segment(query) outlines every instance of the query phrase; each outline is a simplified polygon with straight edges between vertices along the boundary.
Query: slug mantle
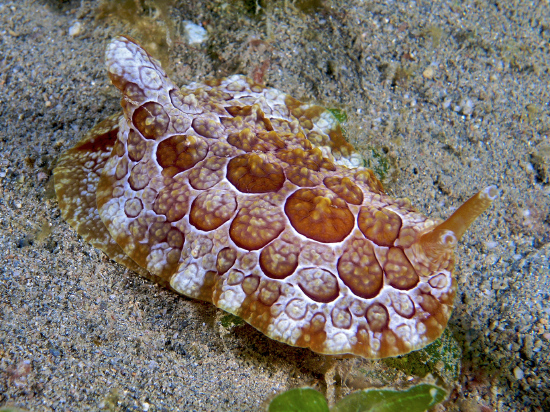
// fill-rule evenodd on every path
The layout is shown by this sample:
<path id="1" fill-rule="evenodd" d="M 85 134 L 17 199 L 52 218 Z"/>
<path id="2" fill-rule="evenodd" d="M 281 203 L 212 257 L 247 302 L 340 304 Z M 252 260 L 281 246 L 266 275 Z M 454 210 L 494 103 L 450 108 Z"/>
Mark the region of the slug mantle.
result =
<path id="1" fill-rule="evenodd" d="M 455 246 L 469 225 L 497 198 L 497 188 L 491 185 L 471 198 L 444 222 L 425 217 L 412 208 L 408 199 L 393 199 L 384 193 L 382 185 L 343 136 L 338 122 L 325 108 L 301 102 L 283 93 L 238 75 L 176 88 L 156 61 L 140 45 L 128 37 L 113 38 L 105 54 L 110 81 L 122 92 L 122 112 L 99 123 L 74 147 L 63 154 L 54 172 L 55 187 L 63 217 L 80 235 L 117 262 L 184 295 L 209 302 L 240 317 L 272 339 L 326 354 L 355 354 L 369 359 L 400 355 L 424 347 L 440 336 L 450 317 L 457 286 L 453 276 Z"/>

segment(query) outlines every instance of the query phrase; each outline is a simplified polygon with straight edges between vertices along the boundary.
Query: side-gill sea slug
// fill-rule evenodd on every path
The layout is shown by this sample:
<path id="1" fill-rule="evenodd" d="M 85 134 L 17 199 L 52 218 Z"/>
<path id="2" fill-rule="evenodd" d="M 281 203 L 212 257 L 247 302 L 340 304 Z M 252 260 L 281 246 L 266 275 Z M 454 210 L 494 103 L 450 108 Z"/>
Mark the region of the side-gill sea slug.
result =
<path id="1" fill-rule="evenodd" d="M 441 335 L 451 315 L 457 285 L 453 275 L 455 246 L 471 223 L 493 202 L 499 191 L 491 185 L 472 197 L 444 222 L 419 214 L 406 199 L 394 199 L 386 195 L 372 171 L 364 168 L 362 158 L 345 139 L 338 123 L 328 110 L 316 105 L 303 103 L 281 92 L 238 75 L 179 88 L 172 83 L 155 59 L 131 38 L 118 37 L 110 42 L 105 55 L 109 78 L 122 94 L 122 112 L 96 125 L 77 145 L 63 154 L 55 171 L 55 187 L 63 216 L 80 235 L 117 262 L 184 295 L 209 302 L 241 318 L 272 339 L 326 354 L 355 354 L 369 359 L 400 355 L 426 346 Z"/>

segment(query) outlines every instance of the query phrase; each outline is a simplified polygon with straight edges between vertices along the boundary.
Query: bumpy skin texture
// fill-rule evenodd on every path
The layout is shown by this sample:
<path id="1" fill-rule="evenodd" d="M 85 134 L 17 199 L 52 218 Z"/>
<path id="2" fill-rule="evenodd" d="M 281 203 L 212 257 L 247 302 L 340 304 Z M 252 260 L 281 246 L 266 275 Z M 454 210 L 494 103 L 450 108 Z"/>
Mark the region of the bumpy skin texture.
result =
<path id="1" fill-rule="evenodd" d="M 119 36 L 110 43 L 105 56 L 110 79 L 122 94 L 123 114 L 111 117 L 91 130 L 80 143 L 62 156 L 55 172 L 55 184 L 63 216 L 82 236 L 117 261 L 189 297 L 205 300 L 224 310 L 237 315 L 273 339 L 327 354 L 354 354 L 369 358 L 396 356 L 425 346 L 441 335 L 450 316 L 456 287 L 452 274 L 454 264 L 453 249 L 464 230 L 463 216 L 481 213 L 496 195 L 493 187 L 481 192 L 442 225 L 412 210 L 408 200 L 388 198 L 372 171 L 361 167 L 364 161 L 344 139 L 338 124 L 328 111 L 318 106 L 305 104 L 279 91 L 257 84 L 242 75 L 178 88 L 167 77 L 157 61 L 131 39 Z"/>

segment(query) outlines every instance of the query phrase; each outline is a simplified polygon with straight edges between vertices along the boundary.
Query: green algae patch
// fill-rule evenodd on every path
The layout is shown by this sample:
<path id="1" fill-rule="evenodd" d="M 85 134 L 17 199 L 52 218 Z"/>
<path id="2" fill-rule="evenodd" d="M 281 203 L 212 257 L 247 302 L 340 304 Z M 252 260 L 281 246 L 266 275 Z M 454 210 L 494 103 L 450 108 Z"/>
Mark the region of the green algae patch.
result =
<path id="1" fill-rule="evenodd" d="M 422 349 L 399 357 L 385 359 L 381 360 L 388 366 L 402 371 L 408 375 L 423 377 L 430 373 L 440 378 L 448 384 L 456 380 L 460 374 L 462 353 L 461 349 L 458 343 L 447 329 L 436 341 Z"/>
<path id="2" fill-rule="evenodd" d="M 220 320 L 221 325 L 225 328 L 228 329 L 232 328 L 232 327 L 244 325 L 245 323 L 241 318 L 235 315 L 231 314 L 227 313 L 229 314 L 224 315 Z"/>
<path id="3" fill-rule="evenodd" d="M 383 182 L 387 177 L 391 168 L 391 163 L 389 158 L 381 150 L 371 146 L 368 146 L 367 153 L 363 153 L 364 164 L 363 166 L 373 170 L 380 181 Z M 348 119 L 347 113 L 345 110 L 336 108 L 328 108 L 327 110 L 329 111 L 339 124 L 345 139 L 349 141 L 349 134 L 345 125 Z"/>
<path id="4" fill-rule="evenodd" d="M 346 127 L 345 124 L 347 122 L 348 118 L 346 111 L 342 110 L 343 109 L 332 108 L 328 108 L 327 111 L 332 114 L 332 115 L 336 120 L 339 124 L 342 132 L 343 137 L 347 140 L 348 140 L 348 132 Z"/>
<path id="5" fill-rule="evenodd" d="M 336 118 L 336 120 L 341 124 L 346 122 L 348 118 L 347 114 L 344 110 L 340 109 L 332 108 L 328 108 L 330 109 L 326 109 Z"/>
<path id="6" fill-rule="evenodd" d="M 387 156 L 376 149 L 372 147 L 368 147 L 372 155 L 366 160 L 366 167 L 367 167 L 373 170 L 379 179 L 379 180 L 383 182 L 387 176 L 390 169 L 390 162 Z"/>

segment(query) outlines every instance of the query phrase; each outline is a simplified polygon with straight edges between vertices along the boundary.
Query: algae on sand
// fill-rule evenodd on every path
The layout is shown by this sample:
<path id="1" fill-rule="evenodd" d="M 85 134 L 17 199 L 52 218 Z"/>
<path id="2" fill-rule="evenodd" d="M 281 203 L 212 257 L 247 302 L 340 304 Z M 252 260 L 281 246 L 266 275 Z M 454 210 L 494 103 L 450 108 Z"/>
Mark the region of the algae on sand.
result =
<path id="1" fill-rule="evenodd" d="M 450 331 L 447 328 L 442 335 L 431 344 L 420 350 L 412 352 L 406 355 L 393 358 L 387 358 L 382 360 L 386 365 L 400 370 L 409 375 L 424 377 L 430 373 L 435 376 L 441 378 L 445 384 L 449 385 L 460 377 L 462 350 Z"/>

